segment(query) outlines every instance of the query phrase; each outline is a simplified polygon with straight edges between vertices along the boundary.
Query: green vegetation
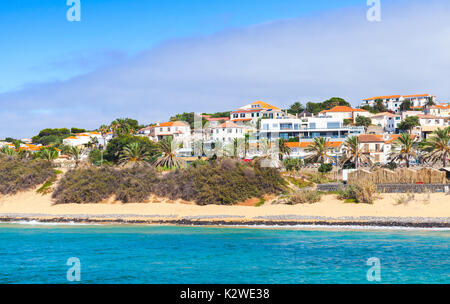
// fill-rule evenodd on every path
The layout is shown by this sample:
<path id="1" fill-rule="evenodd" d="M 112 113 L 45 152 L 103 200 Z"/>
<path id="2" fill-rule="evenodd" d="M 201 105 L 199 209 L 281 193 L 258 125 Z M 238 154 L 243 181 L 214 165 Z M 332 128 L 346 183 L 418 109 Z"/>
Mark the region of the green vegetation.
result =
<path id="1" fill-rule="evenodd" d="M 346 202 L 350 202 L 363 203 L 372 204 L 376 198 L 377 190 L 375 184 L 363 180 L 358 182 L 358 183 L 347 185 L 345 188 L 338 190 L 338 198 Z"/>
<path id="2" fill-rule="evenodd" d="M 345 145 L 343 150 L 344 154 L 341 160 L 341 164 L 348 165 L 343 169 L 349 169 L 349 165 L 350 163 L 354 164 L 355 169 L 358 163 L 366 163 L 372 166 L 372 158 L 369 153 L 365 153 L 361 147 L 357 136 L 351 136 L 346 139 Z"/>
<path id="3" fill-rule="evenodd" d="M 169 172 L 165 174 L 158 174 L 151 166 L 136 166 L 131 168 L 119 169 L 108 167 L 71 170 L 62 178 L 53 194 L 53 198 L 59 203 L 95 203 L 100 202 L 113 196 L 125 203 L 132 202 L 143 202 L 152 194 L 173 199 L 181 199 L 189 201 L 194 201 L 201 205 L 212 204 L 232 204 L 254 197 L 261 197 L 265 194 L 281 192 L 285 186 L 285 182 L 277 170 L 269 168 L 261 168 L 257 162 L 253 164 L 246 164 L 236 160 L 228 159 L 218 161 Z"/>
<path id="4" fill-rule="evenodd" d="M 42 130 L 41 130 L 38 135 L 34 136 L 32 139 L 33 143 L 37 144 L 41 144 L 44 146 L 52 145 L 54 146 L 61 145 L 63 140 L 64 139 L 72 135 L 69 129 L 65 128 L 47 128 Z"/>
<path id="5" fill-rule="evenodd" d="M 295 103 L 291 105 L 289 109 L 286 111 L 290 114 L 294 115 L 302 113 L 305 109 L 303 105 L 299 102 L 295 102 Z"/>
<path id="6" fill-rule="evenodd" d="M 182 164 L 181 160 L 175 155 L 175 148 L 171 139 L 170 138 L 162 140 L 158 143 L 158 151 L 160 151 L 163 155 L 154 162 L 155 167 L 166 167 L 170 169 L 175 168 L 179 168 L 183 165 Z"/>
<path id="7" fill-rule="evenodd" d="M 85 129 L 80 128 L 72 127 L 70 132 L 73 134 L 80 133 L 84 133 L 88 131 Z"/>
<path id="8" fill-rule="evenodd" d="M 329 139 L 324 137 L 315 137 L 314 140 L 311 145 L 307 146 L 308 147 L 304 150 L 310 153 L 309 154 L 305 159 L 305 161 L 324 164 L 325 162 L 329 161 L 333 162 L 334 158 L 333 157 L 329 155 L 330 149 Z"/>
<path id="9" fill-rule="evenodd" d="M 290 198 L 287 202 L 287 204 L 293 205 L 298 204 L 310 204 L 315 203 L 320 201 L 322 196 L 322 192 L 313 190 L 302 190 L 297 192 L 293 195 Z"/>
<path id="10" fill-rule="evenodd" d="M 410 132 L 413 128 L 420 125 L 419 118 L 416 116 L 411 116 L 407 117 L 402 121 L 399 123 L 398 128 L 399 129 L 401 130 Z"/>
<path id="11" fill-rule="evenodd" d="M 427 152 L 425 156 L 425 161 L 430 161 L 435 164 L 437 161 L 442 160 L 443 167 L 446 167 L 446 162 L 447 158 L 450 154 L 450 128 L 446 128 L 444 129 L 439 129 L 434 132 L 434 136 L 429 137 L 423 144 L 423 150 Z"/>
<path id="12" fill-rule="evenodd" d="M 19 158 L 8 156 L 0 156 L 0 193 L 5 195 L 8 194 L 14 194 L 20 191 L 23 191 L 31 189 L 57 176 L 50 162 L 39 160 L 19 159 Z"/>
<path id="13" fill-rule="evenodd" d="M 417 144 L 416 140 L 412 138 L 410 134 L 406 133 L 402 133 L 396 141 L 394 141 L 393 148 L 398 150 L 390 155 L 390 161 L 392 162 L 401 161 L 405 161 L 408 169 L 410 165 L 409 162 L 413 159 L 417 159 Z"/>
<path id="14" fill-rule="evenodd" d="M 47 148 L 43 148 L 39 151 L 34 154 L 34 157 L 37 159 L 41 159 L 51 162 L 57 158 L 58 158 L 58 151 L 53 147 L 45 147 Z"/>
<path id="15" fill-rule="evenodd" d="M 185 113 L 187 112 L 181 114 L 177 114 L 169 119 L 171 120 L 169 121 L 181 121 L 185 122 L 189 124 L 191 128 L 194 128 L 194 112 Z M 202 127 L 207 122 L 206 118 L 202 117 Z M 229 117 L 229 116 L 230 115 L 226 116 Z M 221 117 L 223 116 L 218 116 Z M 221 114 L 223 114 L 222 112 Z"/>
<path id="16" fill-rule="evenodd" d="M 355 125 L 358 126 L 363 126 L 367 131 L 367 129 L 371 124 L 372 122 L 370 118 L 368 117 L 362 116 L 358 116 L 355 121 Z"/>
<path id="17" fill-rule="evenodd" d="M 331 163 L 327 163 L 325 164 L 321 164 L 318 169 L 318 172 L 323 173 L 321 174 L 327 173 L 332 171 L 332 165 Z"/>
<path id="18" fill-rule="evenodd" d="M 336 106 L 346 106 L 351 107 L 351 106 L 348 102 L 341 98 L 337 97 L 333 97 L 323 102 L 319 103 L 308 102 L 306 105 L 306 110 L 314 114 L 315 115 L 321 111 L 324 110 L 328 110 Z"/>
<path id="19" fill-rule="evenodd" d="M 147 137 L 139 136 L 126 135 L 122 135 L 112 139 L 107 145 L 106 150 L 103 156 L 103 159 L 115 164 L 119 163 L 121 156 L 123 152 L 124 148 L 132 143 L 139 143 L 142 148 L 149 152 L 149 161 L 155 160 L 158 153 L 157 145 L 149 139 Z"/>
<path id="20" fill-rule="evenodd" d="M 287 171 L 299 171 L 303 165 L 303 161 L 301 159 L 297 158 L 288 158 L 283 160 L 284 167 L 285 167 Z"/>

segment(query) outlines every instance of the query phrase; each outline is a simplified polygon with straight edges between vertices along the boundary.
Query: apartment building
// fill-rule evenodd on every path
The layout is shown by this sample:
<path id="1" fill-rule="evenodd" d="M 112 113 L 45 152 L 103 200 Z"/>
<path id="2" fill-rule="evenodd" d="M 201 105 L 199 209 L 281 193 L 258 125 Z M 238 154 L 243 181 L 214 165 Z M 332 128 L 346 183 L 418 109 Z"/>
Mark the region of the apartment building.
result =
<path id="1" fill-rule="evenodd" d="M 227 121 L 215 127 L 211 128 L 210 139 L 211 140 L 215 142 L 229 143 L 233 142 L 235 138 L 244 138 L 245 135 L 244 128 L 232 122 L 228 121 Z"/>
<path id="2" fill-rule="evenodd" d="M 364 127 L 344 126 L 342 119 L 330 117 L 310 117 L 306 118 L 296 118 L 274 119 L 264 119 L 261 121 L 260 136 L 262 138 L 272 139 L 281 138 L 286 139 L 298 137 L 301 140 L 310 141 L 317 137 L 326 137 L 332 139 L 344 139 L 349 136 L 363 134 L 364 132 Z"/>
<path id="3" fill-rule="evenodd" d="M 398 114 L 393 114 L 389 112 L 383 112 L 381 113 L 375 114 L 371 116 L 370 117 L 373 125 L 383 128 L 384 132 L 394 133 L 398 127 L 398 126 L 402 120 L 402 116 Z"/>
<path id="4" fill-rule="evenodd" d="M 415 95 L 399 95 L 379 96 L 363 99 L 361 106 L 369 105 L 370 106 L 374 106 L 377 100 L 382 100 L 383 103 L 387 110 L 392 111 L 396 113 L 400 113 L 400 105 L 406 100 L 410 101 L 413 108 L 423 108 L 431 97 L 432 98 L 435 99 L 435 96 L 430 94 L 417 94 Z"/>
<path id="5" fill-rule="evenodd" d="M 235 111 L 231 112 L 230 116 L 230 120 L 235 123 L 251 123 L 255 125 L 260 118 L 279 119 L 291 116 L 283 111 L 277 107 L 261 101 L 257 101 L 248 105 L 247 105 L 240 108 Z"/>

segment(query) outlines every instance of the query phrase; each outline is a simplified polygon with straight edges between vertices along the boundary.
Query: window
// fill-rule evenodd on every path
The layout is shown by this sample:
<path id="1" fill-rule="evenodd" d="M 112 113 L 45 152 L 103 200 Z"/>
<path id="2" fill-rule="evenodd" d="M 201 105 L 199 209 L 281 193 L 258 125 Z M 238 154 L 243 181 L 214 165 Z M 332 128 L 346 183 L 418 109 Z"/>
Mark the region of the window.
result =
<path id="1" fill-rule="evenodd" d="M 257 117 L 261 116 L 260 115 L 260 113 L 257 113 Z"/>
<path id="2" fill-rule="evenodd" d="M 240 116 L 241 118 L 245 118 L 245 113 L 241 113 Z"/>
<path id="3" fill-rule="evenodd" d="M 238 118 L 240 116 L 237 114 L 233 114 L 233 118 Z"/>
<path id="4" fill-rule="evenodd" d="M 276 128 L 274 129 L 278 128 L 278 124 L 277 123 L 273 123 L 273 128 Z"/>
<path id="5" fill-rule="evenodd" d="M 309 128 L 314 129 L 316 128 L 316 123 L 310 123 L 309 126 Z"/>
<path id="6" fill-rule="evenodd" d="M 251 117 L 254 117 L 254 114 L 256 113 L 251 113 Z"/>
<path id="7" fill-rule="evenodd" d="M 164 131 L 163 130 L 163 128 L 160 128 L 160 132 Z"/>
<path id="8" fill-rule="evenodd" d="M 334 128 L 338 128 L 340 127 L 340 123 L 338 122 L 327 122 L 327 128 L 329 129 Z"/>
<path id="9" fill-rule="evenodd" d="M 299 125 L 298 124 L 294 124 L 294 130 L 298 130 L 299 129 Z"/>
<path id="10" fill-rule="evenodd" d="M 263 130 L 268 130 L 269 129 L 269 125 L 267 124 L 263 124 Z"/>
<path id="11" fill-rule="evenodd" d="M 170 127 L 169 128 L 168 126 L 167 131 L 170 132 Z"/>
<path id="12" fill-rule="evenodd" d="M 228 129 L 228 133 L 232 133 L 232 129 Z"/>

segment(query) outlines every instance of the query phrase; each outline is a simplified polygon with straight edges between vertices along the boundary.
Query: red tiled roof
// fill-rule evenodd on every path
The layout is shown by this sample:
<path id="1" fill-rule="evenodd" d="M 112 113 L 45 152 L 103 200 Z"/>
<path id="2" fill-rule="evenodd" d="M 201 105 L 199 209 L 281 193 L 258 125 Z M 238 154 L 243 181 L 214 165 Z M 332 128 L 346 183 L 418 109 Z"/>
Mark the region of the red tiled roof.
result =
<path id="1" fill-rule="evenodd" d="M 285 146 L 292 148 L 305 148 L 310 145 L 314 143 L 312 142 L 287 142 L 286 141 Z M 327 146 L 332 148 L 336 148 L 341 146 L 344 143 L 340 141 L 330 141 Z"/>

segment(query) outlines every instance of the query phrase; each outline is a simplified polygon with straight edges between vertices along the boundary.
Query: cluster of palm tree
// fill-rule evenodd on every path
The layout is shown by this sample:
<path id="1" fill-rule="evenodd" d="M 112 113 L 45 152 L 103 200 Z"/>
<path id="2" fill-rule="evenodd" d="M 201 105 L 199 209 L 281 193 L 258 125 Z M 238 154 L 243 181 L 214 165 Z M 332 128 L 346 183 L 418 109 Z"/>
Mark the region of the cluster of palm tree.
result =
<path id="1" fill-rule="evenodd" d="M 408 133 L 401 133 L 397 139 L 393 142 L 392 149 L 393 152 L 389 155 L 389 161 L 394 163 L 399 162 L 405 162 L 408 168 L 411 161 L 416 161 L 421 164 L 428 165 L 433 165 L 439 162 L 445 167 L 447 163 L 447 159 L 450 155 L 450 127 L 439 129 L 434 132 L 425 140 L 419 142 L 416 137 Z M 369 153 L 362 148 L 358 139 L 355 135 L 347 138 L 343 149 L 343 153 L 340 159 L 340 164 L 350 163 L 354 163 L 356 167 L 361 164 L 373 165 L 373 160 Z M 317 163 L 333 162 L 334 157 L 330 155 L 331 149 L 328 138 L 317 137 L 305 150 L 311 154 L 304 159 L 307 161 Z"/>

